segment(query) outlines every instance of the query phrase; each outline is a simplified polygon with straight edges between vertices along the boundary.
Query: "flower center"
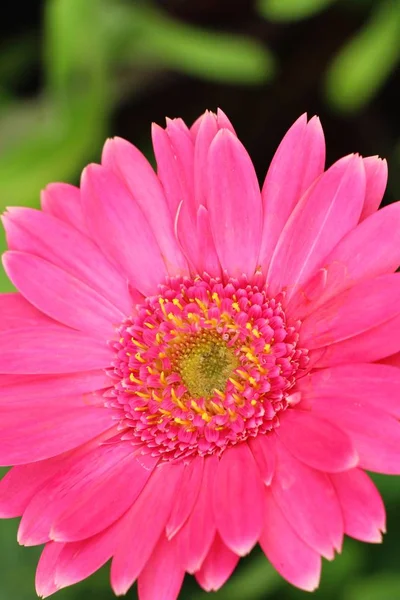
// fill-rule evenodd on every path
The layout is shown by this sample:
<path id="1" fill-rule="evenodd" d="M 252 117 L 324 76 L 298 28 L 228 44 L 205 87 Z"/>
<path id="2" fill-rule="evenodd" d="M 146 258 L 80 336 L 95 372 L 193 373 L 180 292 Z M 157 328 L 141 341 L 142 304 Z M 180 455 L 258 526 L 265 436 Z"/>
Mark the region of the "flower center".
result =
<path id="1" fill-rule="evenodd" d="M 279 424 L 278 414 L 288 406 L 287 398 L 298 376 L 302 374 L 308 363 L 307 349 L 298 347 L 298 323 L 289 325 L 279 298 L 269 298 L 264 287 L 250 284 L 244 276 L 241 280 L 230 279 L 226 282 L 206 276 L 193 278 L 172 278 L 159 288 L 159 294 L 146 299 L 142 305 L 137 306 L 135 315 L 125 321 L 119 329 L 119 342 L 112 342 L 116 355 L 109 372 L 115 381 L 108 404 L 117 412 L 124 438 L 165 460 L 183 458 L 195 454 L 205 455 L 223 451 L 228 446 L 270 431 Z"/>
<path id="2" fill-rule="evenodd" d="M 194 398 L 202 398 L 209 399 L 215 394 L 215 390 L 223 391 L 229 378 L 240 364 L 233 348 L 228 348 L 226 343 L 218 333 L 205 330 L 196 334 L 190 335 L 180 343 L 178 348 L 171 354 L 175 358 L 176 370 L 181 375 L 182 381 L 187 388 L 189 394 Z"/>

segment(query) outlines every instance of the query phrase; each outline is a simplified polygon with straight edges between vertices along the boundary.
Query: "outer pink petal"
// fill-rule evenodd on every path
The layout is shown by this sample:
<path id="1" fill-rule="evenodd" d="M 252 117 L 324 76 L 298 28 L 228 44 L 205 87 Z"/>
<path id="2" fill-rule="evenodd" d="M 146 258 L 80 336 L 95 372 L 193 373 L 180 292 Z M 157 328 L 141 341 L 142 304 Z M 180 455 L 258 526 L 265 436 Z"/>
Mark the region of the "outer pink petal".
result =
<path id="1" fill-rule="evenodd" d="M 216 534 L 214 541 L 207 556 L 202 565 L 201 569 L 195 573 L 196 580 L 205 591 L 217 591 L 231 576 L 239 560 L 239 556 L 232 552 L 223 542 L 218 534 Z"/>
<path id="2" fill-rule="evenodd" d="M 331 399 L 335 406 L 350 399 L 357 401 L 362 406 L 371 406 L 400 418 L 400 371 L 397 367 L 381 364 L 351 364 L 349 365 L 342 365 L 330 368 L 316 370 L 298 380 L 297 387 L 307 402 L 318 402 L 319 398 Z"/>
<path id="3" fill-rule="evenodd" d="M 201 457 L 196 457 L 190 464 L 185 467 L 176 499 L 166 526 L 166 535 L 170 539 L 180 530 L 187 520 L 193 509 L 199 494 L 203 478 L 203 467 L 204 459 Z"/>
<path id="4" fill-rule="evenodd" d="M 65 183 L 52 183 L 45 188 L 41 194 L 41 205 L 43 211 L 71 225 L 83 233 L 87 234 L 87 228 L 83 214 L 79 188 Z"/>
<path id="5" fill-rule="evenodd" d="M 38 402 L 42 404 L 46 402 L 56 404 L 62 390 L 63 397 L 71 396 L 80 397 L 83 404 L 92 405 L 105 400 L 94 395 L 94 392 L 110 386 L 110 379 L 103 370 L 84 372 L 54 376 L 40 375 L 26 376 L 16 375 L 2 375 L 0 379 L 0 407 L 10 406 L 15 409 L 30 403 L 31 407 Z"/>
<path id="6" fill-rule="evenodd" d="M 205 459 L 204 464 L 203 476 L 201 489 L 195 505 L 189 518 L 181 530 L 177 533 L 177 539 L 180 561 L 185 570 L 192 573 L 198 570 L 201 566 L 210 548 L 216 532 L 215 521 L 214 515 L 212 509 L 212 499 L 214 486 L 217 482 L 215 479 L 217 470 L 218 460 L 217 456 L 210 456 Z"/>
<path id="7" fill-rule="evenodd" d="M 207 206 L 209 213 L 212 232 L 217 252 L 222 268 L 227 270 L 231 276 L 239 276 L 243 273 L 251 276 L 256 269 L 261 237 L 261 221 L 262 215 L 261 198 L 257 178 L 250 158 L 241 143 L 229 130 L 221 129 L 215 137 L 210 147 L 207 164 L 208 186 Z"/>
<path id="8" fill-rule="evenodd" d="M 95 290 L 66 272 L 47 261 L 33 255 L 22 252 L 10 251 L 3 255 L 3 265 L 10 279 L 28 301 L 50 317 L 68 326 L 90 334 L 101 339 L 106 340 L 113 336 L 115 326 L 124 321 L 124 314 Z"/>
<path id="9" fill-rule="evenodd" d="M 264 214 L 263 233 L 259 258 L 259 262 L 265 272 L 268 268 L 271 257 L 283 229 L 296 204 L 315 179 L 323 173 L 325 161 L 325 145 L 323 131 L 319 120 L 316 116 L 307 123 L 307 117 L 304 113 L 294 124 L 285 135 L 272 160 L 262 189 L 263 209 Z"/>
<path id="10" fill-rule="evenodd" d="M 125 184 L 110 170 L 96 165 L 89 165 L 82 174 L 82 195 L 84 212 L 91 233 L 106 255 L 117 264 L 121 271 L 130 282 L 145 295 L 150 295 L 156 293 L 159 285 L 165 278 L 168 273 L 155 237 L 140 207 L 133 199 Z"/>
<path id="11" fill-rule="evenodd" d="M 366 404 L 360 403 L 357 398 L 348 399 L 337 402 L 332 399 L 321 398 L 313 404 L 313 411 L 337 424 L 351 437 L 359 456 L 359 463 L 362 468 L 372 471 L 390 474 L 400 474 L 400 422 L 385 411 Z"/>
<path id="12" fill-rule="evenodd" d="M 356 539 L 367 542 L 382 542 L 382 535 L 385 531 L 385 508 L 381 497 L 376 487 L 366 473 L 359 469 L 353 469 L 346 472 L 335 474 L 330 477 L 332 481 L 339 499 L 341 505 L 344 521 L 345 533 L 350 536 Z"/>
<path id="13" fill-rule="evenodd" d="M 182 585 L 185 573 L 179 562 L 175 540 L 169 541 L 162 534 L 150 558 L 138 578 L 138 596 L 139 600 L 176 600 Z"/>
<path id="14" fill-rule="evenodd" d="M 134 502 L 144 487 L 158 461 L 158 457 L 144 457 L 138 462 L 133 455 L 132 449 L 128 444 L 112 457 L 112 462 L 103 457 L 101 468 L 105 467 L 106 460 L 108 469 L 100 478 L 88 485 L 86 481 L 78 483 L 67 496 L 68 507 L 54 521 L 51 531 L 51 538 L 60 541 L 77 541 L 93 536 L 119 518 Z M 68 480 L 69 474 L 64 478 Z"/>
<path id="15" fill-rule="evenodd" d="M 180 275 L 187 272 L 187 264 L 175 238 L 173 226 L 174 222 L 167 203 L 162 186 L 153 169 L 141 152 L 130 143 L 120 138 L 115 138 L 110 140 L 105 144 L 101 163 L 117 174 L 126 185 L 131 195 L 131 202 L 139 207 L 154 236 L 161 251 L 169 275 Z M 126 215 L 128 221 L 127 226 L 133 234 L 139 224 L 130 223 L 130 216 L 134 216 L 131 209 Z M 139 251 L 139 256 L 143 256 L 146 249 L 144 248 Z"/>
<path id="16" fill-rule="evenodd" d="M 96 534 L 110 525 L 128 509 L 137 497 L 148 479 L 156 461 L 152 458 L 149 462 L 149 471 L 145 470 L 134 457 L 132 447 L 129 443 L 122 444 L 118 439 L 104 443 L 77 455 L 76 459 L 71 458 L 68 462 L 36 495 L 24 513 L 19 530 L 19 541 L 27 546 L 45 542 L 49 536 L 56 541 L 76 541 Z M 124 473 L 124 466 L 127 474 L 125 493 L 115 493 L 113 498 L 114 490 L 120 489 L 121 472 Z M 71 531 L 67 530 L 68 519 L 75 513 L 76 522 L 70 521 Z M 47 511 L 42 511 L 45 505 Z"/>
<path id="17" fill-rule="evenodd" d="M 341 239 L 346 234 L 357 224 L 362 208 L 365 192 L 365 174 L 361 158 L 351 155 L 336 162 L 307 192 L 296 206 L 283 230 L 271 260 L 267 280 L 270 286 L 271 294 L 274 295 L 283 289 L 288 289 L 287 300 L 291 297 L 299 285 L 303 284 L 323 263 L 325 258 Z"/>
<path id="18" fill-rule="evenodd" d="M 182 201 L 186 203 L 193 201 L 194 194 L 193 181 L 193 163 L 191 170 L 185 169 L 180 159 L 181 157 L 177 155 L 176 149 L 166 130 L 156 124 L 152 124 L 152 137 L 154 150 L 157 162 L 157 173 L 163 187 L 166 199 L 172 216 L 176 215 L 179 205 Z M 192 140 L 190 153 L 193 161 L 194 148 Z"/>
<path id="19" fill-rule="evenodd" d="M 217 120 L 218 129 L 224 128 L 230 130 L 235 136 L 236 133 L 232 124 L 225 113 L 218 107 L 217 113 L 211 113 Z M 199 132 L 200 126 L 210 111 L 205 111 L 192 125 L 190 128 L 190 132 L 193 140 L 196 141 Z"/>
<path id="20" fill-rule="evenodd" d="M 362 333 L 344 341 L 333 344 L 321 350 L 316 351 L 317 355 L 314 357 L 311 352 L 311 359 L 317 362 L 318 369 L 342 364 L 379 361 L 384 358 L 396 353 L 400 350 L 400 314 L 382 324 L 372 328 Z"/>
<path id="21" fill-rule="evenodd" d="M 400 274 L 388 274 L 363 282 L 345 291 L 331 299 L 310 315 L 303 321 L 300 334 L 302 342 L 309 349 L 319 348 L 334 343 L 340 342 L 361 334 L 386 322 L 400 313 Z"/>
<path id="22" fill-rule="evenodd" d="M 319 586 L 321 567 L 321 556 L 302 541 L 295 531 L 285 518 L 284 513 L 279 507 L 271 493 L 266 493 L 266 511 L 265 526 L 260 539 L 260 544 L 269 561 L 284 578 L 292 584 L 306 591 L 313 591 Z"/>
<path id="23" fill-rule="evenodd" d="M 338 244 L 325 260 L 325 266 L 315 274 L 293 298 L 288 307 L 288 311 L 297 317 L 302 319 L 334 296 L 347 289 L 367 279 L 395 271 L 400 263 L 400 201 L 380 210 L 347 234 Z"/>
<path id="24" fill-rule="evenodd" d="M 75 449 L 46 460 L 18 466 L 12 468 L 0 482 L 0 515 L 6 517 L 20 516 L 25 510 L 32 499 L 40 489 L 62 469 L 67 470 L 71 464 L 75 464 L 79 456 L 84 456 L 94 448 L 100 445 L 111 436 L 115 432 L 108 432 L 100 435 Z"/>
<path id="25" fill-rule="evenodd" d="M 35 583 L 37 593 L 39 597 L 46 598 L 59 590 L 58 586 L 55 583 L 55 570 L 59 556 L 64 546 L 63 544 L 58 544 L 50 542 L 44 548 L 37 567 Z"/>
<path id="26" fill-rule="evenodd" d="M 44 325 L 52 323 L 53 321 L 33 306 L 19 293 L 6 293 L 0 295 L 0 331 L 24 327 L 33 327 L 39 325 Z"/>
<path id="27" fill-rule="evenodd" d="M 108 367 L 112 359 L 112 352 L 105 342 L 101 342 L 80 332 L 57 325 L 29 327 L 0 332 L 0 346 L 2 350 L 0 357 L 0 373 L 11 374 L 27 374 L 31 375 L 72 373 Z"/>
<path id="28" fill-rule="evenodd" d="M 289 453 L 281 443 L 277 447 L 278 451 L 276 472 L 271 487 L 274 498 L 299 537 L 313 549 L 329 559 L 333 558 L 334 550 L 340 550 L 343 536 L 343 522 L 339 504 L 332 485 L 327 475 L 311 468 L 300 462 Z"/>
<path id="29" fill-rule="evenodd" d="M 217 116 L 210 111 L 206 111 L 201 119 L 196 137 L 195 144 L 194 180 L 194 188 L 195 192 L 194 197 L 196 206 L 207 204 L 208 191 L 207 187 L 208 183 L 204 175 L 206 171 L 208 155 L 210 148 L 212 142 L 219 130 Z"/>
<path id="30" fill-rule="evenodd" d="M 129 293 L 126 280 L 120 272 L 109 262 L 100 249 L 93 241 L 66 223 L 50 215 L 40 211 L 28 208 L 18 208 L 12 207 L 2 217 L 6 231 L 9 248 L 38 256 L 47 260 L 88 285 L 94 289 L 120 309 L 124 314 L 130 314 L 132 303 Z"/>
<path id="31" fill-rule="evenodd" d="M 225 544 L 234 552 L 242 556 L 248 553 L 257 542 L 263 527 L 263 506 L 264 488 L 260 474 L 251 451 L 245 442 L 228 449 L 222 455 L 218 467 L 215 484 L 213 506 L 217 528 Z"/>
<path id="32" fill-rule="evenodd" d="M 280 426 L 277 430 L 277 434 L 280 439 L 294 456 L 309 466 L 324 472 L 337 472 L 344 471 L 355 466 L 358 462 L 358 456 L 348 435 L 343 432 L 340 428 L 327 421 L 316 416 L 311 412 L 294 409 L 288 409 L 282 416 L 280 420 Z"/>
<path id="33" fill-rule="evenodd" d="M 63 588 L 83 580 L 88 577 L 100 568 L 110 559 L 114 552 L 118 537 L 124 525 L 124 517 L 116 522 L 103 532 L 85 540 L 73 543 L 59 544 L 63 547 L 58 557 L 55 570 L 55 581 L 58 588 Z"/>
<path id="34" fill-rule="evenodd" d="M 249 440 L 249 446 L 253 454 L 261 474 L 262 479 L 266 485 L 270 485 L 274 475 L 276 464 L 276 436 L 268 435 L 258 435 L 257 437 Z"/>
<path id="35" fill-rule="evenodd" d="M 221 276 L 221 268 L 212 235 L 209 212 L 207 210 L 204 206 L 199 206 L 197 213 L 197 228 L 198 250 L 198 255 L 192 257 L 192 261 L 195 266 L 198 273 L 202 273 L 205 272 L 212 276 L 217 277 Z"/>
<path id="36" fill-rule="evenodd" d="M 387 183 L 388 174 L 387 161 L 381 159 L 377 156 L 372 156 L 363 159 L 367 183 L 365 200 L 360 219 L 361 221 L 377 210 L 383 198 Z"/>
<path id="37" fill-rule="evenodd" d="M 21 516 L 36 492 L 51 478 L 55 475 L 63 461 L 71 454 L 71 452 L 43 461 L 39 461 L 29 464 L 16 466 L 9 470 L 5 476 L 0 480 L 0 518 L 12 518 Z"/>
<path id="38" fill-rule="evenodd" d="M 150 479 L 129 513 L 119 540 L 112 563 L 111 572 L 111 583 L 115 594 L 125 594 L 136 579 L 147 562 L 165 526 L 173 505 L 175 494 L 182 475 L 182 465 L 178 465 L 165 463 L 155 469 Z"/>

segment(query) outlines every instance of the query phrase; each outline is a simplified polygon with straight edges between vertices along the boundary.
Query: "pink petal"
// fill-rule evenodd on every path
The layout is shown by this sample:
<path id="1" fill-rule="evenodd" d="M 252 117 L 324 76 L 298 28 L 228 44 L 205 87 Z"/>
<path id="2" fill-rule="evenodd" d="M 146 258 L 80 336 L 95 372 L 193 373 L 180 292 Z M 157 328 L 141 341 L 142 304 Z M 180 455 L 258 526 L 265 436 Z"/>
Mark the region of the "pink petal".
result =
<path id="1" fill-rule="evenodd" d="M 218 462 L 218 458 L 214 455 L 205 458 L 204 463 L 203 477 L 200 492 L 191 514 L 183 527 L 178 533 L 176 539 L 177 539 L 180 561 L 185 570 L 192 573 L 198 570 L 203 562 L 211 546 L 216 531 L 214 515 L 212 511 L 212 499 L 214 486 L 217 482 L 216 477 Z"/>
<path id="2" fill-rule="evenodd" d="M 400 372 L 397 367 L 381 364 L 352 364 L 317 370 L 298 380 L 297 386 L 305 400 L 317 402 L 320 398 L 331 399 L 336 404 L 352 399 L 358 402 L 362 406 L 371 406 L 400 418 Z"/>
<path id="3" fill-rule="evenodd" d="M 96 480 L 88 485 L 86 481 L 79 481 L 71 491 L 66 499 L 68 506 L 55 520 L 52 526 L 51 533 L 51 538 L 60 541 L 78 541 L 95 535 L 118 519 L 135 501 L 144 487 L 158 461 L 158 457 L 144 457 L 139 461 L 133 456 L 132 448 L 128 445 L 113 449 L 113 456 L 101 457 L 101 469 L 108 469 Z M 60 485 L 64 485 L 69 478 L 69 473 Z"/>
<path id="4" fill-rule="evenodd" d="M 276 460 L 276 435 L 259 435 L 255 438 L 250 439 L 249 445 L 261 474 L 262 479 L 266 485 L 270 485 L 274 475 Z"/>
<path id="5" fill-rule="evenodd" d="M 110 378 L 102 370 L 52 376 L 44 375 L 2 375 L 0 379 L 0 408 L 10 406 L 16 409 L 23 406 L 27 406 L 37 402 L 53 404 L 55 398 L 59 398 L 61 389 L 64 397 L 81 397 L 85 405 L 92 405 L 101 401 L 103 404 L 104 400 L 93 392 L 110 386 Z"/>
<path id="6" fill-rule="evenodd" d="M 165 463 L 155 469 L 146 486 L 130 511 L 118 541 L 118 545 L 114 555 L 111 570 L 111 582 L 114 592 L 118 595 L 126 593 L 141 572 L 148 560 L 165 526 L 173 505 L 175 494 L 182 475 L 182 464 L 177 465 Z"/>
<path id="7" fill-rule="evenodd" d="M 191 201 L 194 196 L 193 181 L 193 164 L 191 170 L 186 170 L 181 162 L 180 157 L 177 153 L 177 148 L 175 148 L 167 132 L 160 126 L 153 124 L 152 129 L 152 137 L 154 150 L 157 163 L 157 173 L 163 187 L 165 196 L 172 216 L 176 215 L 179 204 L 183 201 L 186 203 Z M 192 163 L 194 150 L 192 141 L 191 153 Z"/>
<path id="8" fill-rule="evenodd" d="M 50 214 L 71 225 L 83 233 L 87 234 L 87 228 L 83 214 L 79 188 L 65 183 L 52 183 L 45 188 L 41 194 L 41 205 L 42 209 L 45 213 Z"/>
<path id="9" fill-rule="evenodd" d="M 0 373 L 17 374 L 27 374 L 31 375 L 69 373 L 109 367 L 113 355 L 111 350 L 106 343 L 90 337 L 85 334 L 60 326 L 52 325 L 47 327 L 42 326 L 28 327 L 0 332 L 0 346 L 2 350 L 0 357 Z"/>
<path id="10" fill-rule="evenodd" d="M 135 210 L 132 207 L 126 215 L 127 223 L 124 229 L 131 230 L 131 235 L 138 231 L 142 219 L 147 229 L 148 225 L 164 259 L 167 270 L 170 275 L 179 275 L 187 273 L 187 264 L 175 238 L 173 226 L 174 222 L 161 184 L 153 169 L 141 152 L 126 140 L 119 138 L 115 138 L 110 140 L 105 144 L 102 157 L 102 164 L 116 174 L 127 187 L 131 197 L 130 201 Z M 132 223 L 129 218 L 138 217 L 138 212 L 140 212 L 140 222 Z M 139 256 L 142 257 L 147 248 L 141 248 L 138 242 Z M 114 195 L 121 193 L 115 190 Z M 140 236 L 147 238 L 144 233 Z M 138 206 L 141 211 L 136 211 Z M 113 185 L 111 179 L 109 185 Z"/>
<path id="11" fill-rule="evenodd" d="M 124 315 L 107 300 L 92 288 L 49 262 L 33 255 L 22 252 L 11 251 L 4 253 L 3 260 L 4 267 L 10 279 L 28 301 L 50 317 L 68 326 L 90 334 L 103 340 L 109 339 L 113 334 L 114 325 L 116 326 L 124 320 Z"/>
<path id="12" fill-rule="evenodd" d="M 282 444 L 277 444 L 277 466 L 275 475 L 271 485 L 271 490 L 275 500 L 289 522 L 301 539 L 317 552 L 329 559 L 333 558 L 335 549 L 340 550 L 343 536 L 343 522 L 340 507 L 332 485 L 327 475 L 311 468 L 299 461 L 288 452 Z"/>
<path id="13" fill-rule="evenodd" d="M 82 402 L 82 406 L 67 406 L 63 408 L 46 406 L 44 411 L 41 405 L 31 408 L 29 412 L 25 411 L 0 411 L 0 448 L 1 466 L 24 464 L 33 461 L 43 460 L 72 449 L 101 433 L 111 428 L 114 424 L 111 411 L 103 407 L 88 407 Z"/>
<path id="14" fill-rule="evenodd" d="M 302 319 L 311 313 L 334 296 L 351 287 L 365 280 L 374 278 L 382 274 L 394 272 L 400 263 L 400 202 L 383 208 L 364 221 L 344 237 L 325 260 L 325 265 L 323 269 L 317 272 L 293 298 L 288 307 L 289 312 Z"/>
<path id="15" fill-rule="evenodd" d="M 360 403 L 357 398 L 343 399 L 339 402 L 329 399 L 321 398 L 313 404 L 313 411 L 327 419 L 333 421 L 350 436 L 359 456 L 359 464 L 362 468 L 372 471 L 390 474 L 400 474 L 400 425 L 399 421 L 384 411 L 366 403 Z"/>
<path id="16" fill-rule="evenodd" d="M 41 555 L 37 568 L 35 583 L 37 595 L 42 598 L 46 598 L 60 589 L 55 583 L 55 570 L 59 556 L 65 544 L 58 544 L 50 542 L 51 543 L 46 544 Z"/>
<path id="17" fill-rule="evenodd" d="M 144 469 L 134 457 L 132 446 L 128 443 L 123 443 L 114 440 L 94 447 L 78 454 L 75 459 L 71 458 L 68 462 L 36 495 L 26 510 L 20 524 L 19 535 L 20 542 L 26 545 L 42 544 L 49 536 L 56 541 L 76 541 L 96 534 L 110 525 L 122 515 L 134 502 L 151 474 L 152 469 L 157 461 L 152 458 L 148 464 L 149 470 Z M 124 493 L 119 493 L 121 486 L 120 478 L 124 481 L 126 488 Z M 75 523 L 70 516 L 75 515 Z M 127 473 L 126 480 L 122 474 Z M 66 529 L 69 524 L 71 529 Z M 42 510 L 46 505 L 46 511 Z"/>
<path id="18" fill-rule="evenodd" d="M 39 461 L 29 464 L 16 466 L 9 470 L 5 476 L 0 480 L 0 518 L 12 518 L 21 516 L 29 503 L 38 490 L 58 471 L 65 458 L 72 454 L 69 452 L 44 461 Z"/>
<path id="19" fill-rule="evenodd" d="M 242 556 L 248 553 L 257 542 L 263 527 L 263 520 L 264 488 L 260 474 L 251 451 L 246 443 L 242 443 L 228 449 L 223 453 L 219 462 L 214 493 L 213 507 L 217 529 L 224 543 L 234 552 Z"/>
<path id="20" fill-rule="evenodd" d="M 192 256 L 192 261 L 196 268 L 197 272 L 201 273 L 205 272 L 214 277 L 220 277 L 221 273 L 221 268 L 212 235 L 209 213 L 205 207 L 201 205 L 198 209 L 197 214 L 197 228 L 198 250 L 197 256 Z"/>
<path id="21" fill-rule="evenodd" d="M 311 467 L 324 472 L 337 472 L 344 471 L 355 466 L 358 462 L 358 456 L 349 437 L 340 428 L 321 418 L 316 416 L 311 412 L 289 408 L 280 419 L 280 427 L 276 430 L 278 436 L 288 449 L 295 457 Z"/>
<path id="22" fill-rule="evenodd" d="M 150 558 L 138 578 L 138 596 L 139 600 L 176 600 L 182 585 L 185 573 L 184 569 L 179 564 L 175 540 L 169 541 L 162 534 Z"/>
<path id="23" fill-rule="evenodd" d="M 266 505 L 265 526 L 260 539 L 260 544 L 267 558 L 278 572 L 290 583 L 306 591 L 314 591 L 319 585 L 321 566 L 321 558 L 319 554 L 305 543 L 301 539 L 285 518 L 284 513 L 279 507 L 271 493 L 266 493 Z"/>
<path id="24" fill-rule="evenodd" d="M 81 581 L 91 575 L 100 568 L 110 559 L 114 552 L 118 537 L 124 525 L 124 518 L 122 518 L 101 533 L 82 541 L 73 543 L 58 544 L 63 547 L 58 557 L 55 569 L 55 581 L 58 588 L 63 588 Z"/>
<path id="25" fill-rule="evenodd" d="M 318 368 L 322 368 L 341 364 L 379 361 L 399 351 L 400 347 L 400 314 L 382 324 L 342 342 L 332 344 L 322 350 L 317 350 L 318 356 L 314 357 L 311 352 L 311 359 L 318 362 Z"/>
<path id="26" fill-rule="evenodd" d="M 31 327 L 49 324 L 53 322 L 52 320 L 41 312 L 31 304 L 19 293 L 5 293 L 0 295 L 0 312 L 1 316 L 0 325 L 0 331 L 24 327 Z"/>
<path id="27" fill-rule="evenodd" d="M 263 209 L 264 214 L 263 231 L 259 262 L 266 273 L 272 255 L 284 227 L 294 208 L 304 193 L 318 176 L 323 173 L 325 160 L 325 145 L 323 132 L 319 119 L 315 116 L 307 124 L 307 117 L 305 113 L 294 124 L 285 135 L 272 160 L 262 189 Z"/>
<path id="28" fill-rule="evenodd" d="M 381 159 L 377 156 L 373 156 L 363 159 L 366 175 L 366 181 L 367 183 L 365 200 L 360 220 L 362 220 L 377 211 L 380 204 L 383 198 L 387 183 L 388 174 L 387 161 Z"/>
<path id="29" fill-rule="evenodd" d="M 195 142 L 194 181 L 194 195 L 197 206 L 202 205 L 206 205 L 208 194 L 208 183 L 204 175 L 206 171 L 208 155 L 210 148 L 212 142 L 219 130 L 217 116 L 210 111 L 206 111 L 202 117 L 198 130 Z"/>
<path id="30" fill-rule="evenodd" d="M 237 276 L 243 273 L 251 276 L 256 269 L 261 237 L 261 221 L 262 215 L 261 198 L 257 178 L 250 158 L 241 143 L 229 130 L 221 129 L 215 137 L 210 147 L 207 164 L 208 186 L 207 206 L 209 213 L 212 232 L 217 252 L 222 268 L 227 270 L 231 276 Z"/>
<path id="31" fill-rule="evenodd" d="M 167 537 L 170 539 L 180 530 L 187 520 L 193 509 L 199 494 L 203 477 L 203 467 L 204 459 L 201 457 L 197 457 L 187 465 L 186 464 L 182 477 L 179 490 L 169 518 L 167 523 L 166 530 Z"/>
<path id="32" fill-rule="evenodd" d="M 319 348 L 334 343 L 340 342 L 361 334 L 386 322 L 400 313 L 400 276 L 396 274 L 386 274 L 371 280 L 364 281 L 334 297 L 310 315 L 303 321 L 300 332 L 302 343 L 309 349 Z"/>
<path id="33" fill-rule="evenodd" d="M 95 165 L 89 165 L 82 174 L 82 196 L 84 212 L 92 235 L 107 256 L 116 264 L 127 279 L 146 296 L 157 292 L 159 284 L 164 281 L 167 274 L 167 269 L 162 259 L 161 252 L 154 235 L 140 207 L 133 199 L 126 186 L 111 170 Z"/>
<path id="34" fill-rule="evenodd" d="M 128 290 L 125 278 L 106 258 L 98 246 L 90 239 L 66 223 L 46 213 L 29 208 L 18 208 L 12 207 L 3 216 L 4 225 L 6 230 L 9 249 L 30 253 L 45 259 L 91 287 L 111 302 L 125 314 L 130 314 L 132 303 Z"/>
<path id="35" fill-rule="evenodd" d="M 361 158 L 351 155 L 336 162 L 307 192 L 296 206 L 283 230 L 271 260 L 267 278 L 272 296 L 286 288 L 288 301 L 299 285 L 303 284 L 323 263 L 326 257 L 335 246 L 358 222 L 362 207 L 365 193 L 365 174 Z"/>
<path id="36" fill-rule="evenodd" d="M 72 450 L 43 461 L 39 461 L 24 465 L 13 467 L 0 482 L 0 515 L 9 516 L 20 516 L 25 510 L 32 499 L 56 473 L 62 470 L 67 470 L 71 464 L 76 463 L 80 456 L 84 456 L 93 449 L 101 445 L 116 433 L 115 429 L 101 434 L 95 438 Z"/>
<path id="37" fill-rule="evenodd" d="M 230 578 L 239 560 L 239 556 L 232 552 L 223 542 L 218 534 L 216 534 L 214 541 L 199 571 L 195 573 L 196 580 L 205 591 L 216 591 L 223 586 L 226 581 Z"/>
<path id="38" fill-rule="evenodd" d="M 376 487 L 366 473 L 359 469 L 353 469 L 346 472 L 334 474 L 331 478 L 340 502 L 344 519 L 345 533 L 353 538 L 370 543 L 382 542 L 382 535 L 385 531 L 385 508 L 381 497 Z"/>

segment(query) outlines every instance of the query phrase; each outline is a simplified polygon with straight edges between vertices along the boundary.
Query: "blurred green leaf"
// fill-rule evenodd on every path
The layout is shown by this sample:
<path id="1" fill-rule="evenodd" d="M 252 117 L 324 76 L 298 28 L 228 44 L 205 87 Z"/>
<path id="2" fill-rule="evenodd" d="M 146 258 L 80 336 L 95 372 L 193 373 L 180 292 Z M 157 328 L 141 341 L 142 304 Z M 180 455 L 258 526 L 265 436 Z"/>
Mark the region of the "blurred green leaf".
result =
<path id="1" fill-rule="evenodd" d="M 259 0 L 258 7 L 260 14 L 270 21 L 293 21 L 310 17 L 320 12 L 336 1 L 337 0 Z"/>
<path id="2" fill-rule="evenodd" d="M 140 3 L 132 6 L 124 5 L 120 6 L 119 18 L 125 23 L 118 28 L 120 35 L 123 30 L 126 41 L 125 47 L 121 46 L 121 52 L 132 60 L 151 62 L 156 66 L 163 66 L 204 78 L 232 83 L 254 84 L 263 82 L 274 76 L 275 62 L 271 52 L 255 40 L 248 37 L 218 32 L 214 33 L 210 31 L 175 21 L 153 7 Z"/>
<path id="3" fill-rule="evenodd" d="M 365 577 L 351 584 L 345 591 L 343 598 L 343 600 L 395 600 L 400 598 L 400 575 L 389 572 L 381 572 L 369 577 Z"/>
<path id="4" fill-rule="evenodd" d="M 379 3 L 368 24 L 342 48 L 333 61 L 327 74 L 325 87 L 328 101 L 335 108 L 343 112 L 355 112 L 367 103 L 376 93 L 386 80 L 400 59 L 400 2 L 388 1 Z"/>

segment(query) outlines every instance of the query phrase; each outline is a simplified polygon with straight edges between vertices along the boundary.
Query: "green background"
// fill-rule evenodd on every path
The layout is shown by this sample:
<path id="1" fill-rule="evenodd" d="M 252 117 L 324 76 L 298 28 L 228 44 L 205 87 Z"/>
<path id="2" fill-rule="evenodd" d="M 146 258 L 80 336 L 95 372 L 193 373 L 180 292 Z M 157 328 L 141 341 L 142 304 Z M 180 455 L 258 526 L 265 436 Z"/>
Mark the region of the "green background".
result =
<path id="1" fill-rule="evenodd" d="M 0 23 L 0 210 L 11 205 L 38 206 L 40 190 L 51 181 L 78 183 L 81 170 L 89 161 L 98 161 L 105 137 L 119 134 L 137 144 L 151 160 L 150 122 L 164 123 L 164 116 L 181 116 L 190 123 L 207 108 L 214 110 L 219 106 L 229 115 L 252 156 L 261 181 L 277 144 L 287 128 L 303 112 L 320 114 L 328 142 L 328 163 L 351 151 L 384 156 L 389 160 L 390 178 L 384 203 L 400 198 L 400 127 L 398 115 L 400 102 L 400 1 L 394 0 L 169 0 L 149 1 L 97 0 L 32 0 L 23 11 L 18 3 L 9 6 Z M 320 590 L 314 594 L 318 599 L 379 600 L 400 598 L 400 478 L 375 477 L 388 508 L 388 532 L 382 545 L 370 546 L 346 539 L 342 555 L 330 564 L 325 561 Z M 308 595 L 291 587 L 276 574 L 257 549 L 241 563 L 231 581 L 213 596 L 217 600 L 261 599 L 300 600 Z M 34 571 L 40 549 L 18 547 L 16 540 L 17 521 L 0 522 L 0 600 L 34 600 Z M 107 567 L 83 583 L 58 593 L 59 600 L 112 599 Z M 200 600 L 208 596 L 187 576 L 180 599 Z M 0 291 L 12 289 L 1 271 Z M 127 596 L 137 598 L 134 587 Z M 5 247 L 1 233 L 1 251 Z"/>

